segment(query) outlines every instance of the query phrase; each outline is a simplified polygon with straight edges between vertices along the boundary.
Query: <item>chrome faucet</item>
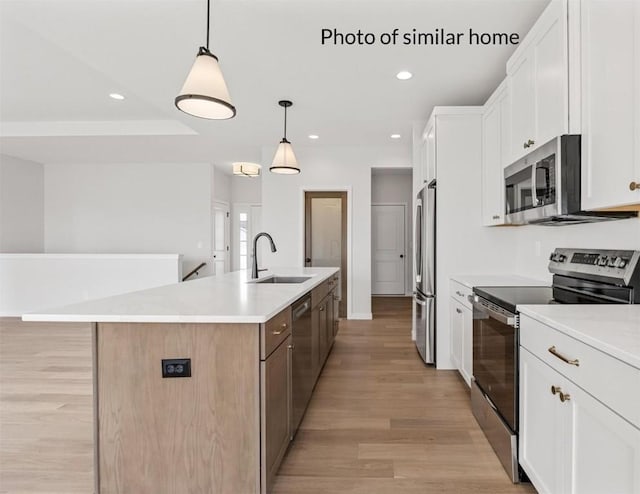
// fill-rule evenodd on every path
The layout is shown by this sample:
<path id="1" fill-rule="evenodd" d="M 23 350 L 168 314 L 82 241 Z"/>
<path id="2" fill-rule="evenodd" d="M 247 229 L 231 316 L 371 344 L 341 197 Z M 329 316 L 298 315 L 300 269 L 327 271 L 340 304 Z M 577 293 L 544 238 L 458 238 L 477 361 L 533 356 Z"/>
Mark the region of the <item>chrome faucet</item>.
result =
<path id="1" fill-rule="evenodd" d="M 257 234 L 254 238 L 253 243 L 253 259 L 251 279 L 257 279 L 259 271 L 266 271 L 266 269 L 258 269 L 257 256 L 257 242 L 260 237 L 267 237 L 270 242 L 271 251 L 276 252 L 277 250 L 274 242 L 272 238 L 267 232 L 262 232 Z"/>

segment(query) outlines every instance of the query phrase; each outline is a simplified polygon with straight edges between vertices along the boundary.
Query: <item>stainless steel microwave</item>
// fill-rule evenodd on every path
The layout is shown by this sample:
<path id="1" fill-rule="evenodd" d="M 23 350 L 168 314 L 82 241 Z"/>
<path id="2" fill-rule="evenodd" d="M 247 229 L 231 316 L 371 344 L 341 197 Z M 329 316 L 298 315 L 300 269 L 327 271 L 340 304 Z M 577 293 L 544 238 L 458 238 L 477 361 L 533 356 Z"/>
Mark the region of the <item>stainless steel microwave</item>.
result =
<path id="1" fill-rule="evenodd" d="M 554 138 L 504 169 L 505 204 L 505 223 L 517 225 L 522 224 L 561 225 L 584 223 L 627 218 L 636 216 L 637 212 L 615 212 L 581 211 L 581 135 L 564 135 Z"/>

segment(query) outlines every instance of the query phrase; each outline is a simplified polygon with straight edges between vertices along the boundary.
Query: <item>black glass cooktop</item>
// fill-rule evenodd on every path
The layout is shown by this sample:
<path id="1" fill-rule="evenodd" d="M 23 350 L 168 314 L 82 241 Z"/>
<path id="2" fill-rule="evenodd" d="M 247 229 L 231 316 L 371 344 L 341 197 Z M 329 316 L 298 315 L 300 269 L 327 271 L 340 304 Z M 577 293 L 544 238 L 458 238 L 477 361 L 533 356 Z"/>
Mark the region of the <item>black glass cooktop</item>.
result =
<path id="1" fill-rule="evenodd" d="M 532 305 L 544 305 L 554 303 L 553 296 L 553 291 L 551 287 L 539 286 L 510 286 L 506 287 L 474 287 L 474 293 L 511 312 L 515 313 L 517 305 L 531 304 Z"/>

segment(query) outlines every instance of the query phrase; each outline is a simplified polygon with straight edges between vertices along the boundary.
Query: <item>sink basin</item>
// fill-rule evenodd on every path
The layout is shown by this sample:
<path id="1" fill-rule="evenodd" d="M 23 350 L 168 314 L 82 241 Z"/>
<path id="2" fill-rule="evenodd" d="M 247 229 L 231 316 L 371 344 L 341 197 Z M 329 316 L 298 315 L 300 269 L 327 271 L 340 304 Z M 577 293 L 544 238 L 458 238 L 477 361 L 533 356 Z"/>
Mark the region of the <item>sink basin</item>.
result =
<path id="1" fill-rule="evenodd" d="M 265 278 L 254 281 L 254 283 L 262 284 L 266 283 L 277 284 L 297 284 L 302 283 L 310 279 L 311 277 L 282 276 L 271 276 Z"/>

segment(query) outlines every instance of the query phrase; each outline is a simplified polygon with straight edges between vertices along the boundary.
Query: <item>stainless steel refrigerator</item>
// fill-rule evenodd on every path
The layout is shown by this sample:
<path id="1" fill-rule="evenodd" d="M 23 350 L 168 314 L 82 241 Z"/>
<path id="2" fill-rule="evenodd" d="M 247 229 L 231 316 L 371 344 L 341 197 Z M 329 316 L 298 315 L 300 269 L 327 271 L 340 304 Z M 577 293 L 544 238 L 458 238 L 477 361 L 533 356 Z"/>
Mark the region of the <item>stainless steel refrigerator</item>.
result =
<path id="1" fill-rule="evenodd" d="M 435 240 L 436 230 L 435 226 L 436 218 L 435 212 L 436 206 L 436 180 L 433 180 L 418 192 L 416 203 L 415 238 L 415 287 L 414 291 L 413 324 L 415 332 L 417 350 L 426 364 L 436 364 L 435 344 L 436 340 L 435 313 L 436 308 L 435 281 L 436 244 Z"/>

